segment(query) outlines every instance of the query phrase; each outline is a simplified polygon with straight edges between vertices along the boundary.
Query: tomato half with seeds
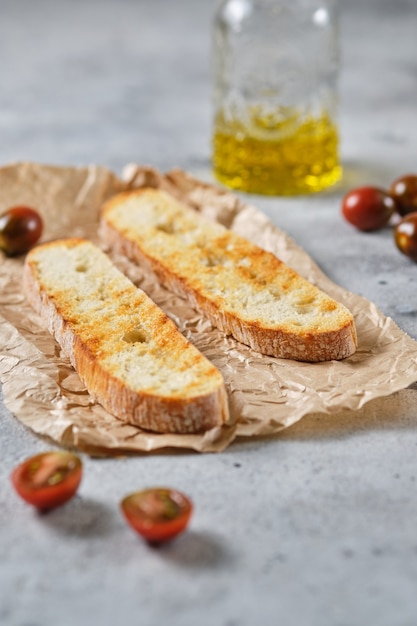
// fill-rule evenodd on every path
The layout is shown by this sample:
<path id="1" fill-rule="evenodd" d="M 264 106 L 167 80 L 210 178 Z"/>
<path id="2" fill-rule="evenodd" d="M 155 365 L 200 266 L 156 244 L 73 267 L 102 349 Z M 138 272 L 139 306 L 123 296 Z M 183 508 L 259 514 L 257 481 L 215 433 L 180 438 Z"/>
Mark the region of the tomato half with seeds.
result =
<path id="1" fill-rule="evenodd" d="M 41 510 L 46 510 L 62 505 L 75 495 L 82 478 L 82 461 L 76 454 L 65 451 L 51 451 L 36 455 L 27 459 L 14 469 L 11 475 L 11 481 L 16 491 L 25 501 Z"/>
<path id="2" fill-rule="evenodd" d="M 189 522 L 193 509 L 193 504 L 187 496 L 175 489 L 155 487 L 130 494 L 123 499 L 120 506 L 126 520 L 130 526 L 150 543 L 159 543 L 171 540 L 185 530 Z"/>

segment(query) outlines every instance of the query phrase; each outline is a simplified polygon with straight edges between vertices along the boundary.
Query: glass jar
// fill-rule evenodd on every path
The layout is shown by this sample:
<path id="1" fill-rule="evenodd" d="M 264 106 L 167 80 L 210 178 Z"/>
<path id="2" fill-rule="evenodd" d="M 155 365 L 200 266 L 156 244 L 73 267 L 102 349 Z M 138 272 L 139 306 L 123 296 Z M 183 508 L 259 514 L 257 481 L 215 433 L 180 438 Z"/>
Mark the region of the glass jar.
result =
<path id="1" fill-rule="evenodd" d="M 341 176 L 338 148 L 337 107 L 338 43 L 336 0 L 223 0 L 216 11 L 213 26 L 213 69 L 214 95 L 213 166 L 216 178 L 229 187 L 251 193 L 275 195 L 291 195 L 317 192 L 336 182 Z"/>

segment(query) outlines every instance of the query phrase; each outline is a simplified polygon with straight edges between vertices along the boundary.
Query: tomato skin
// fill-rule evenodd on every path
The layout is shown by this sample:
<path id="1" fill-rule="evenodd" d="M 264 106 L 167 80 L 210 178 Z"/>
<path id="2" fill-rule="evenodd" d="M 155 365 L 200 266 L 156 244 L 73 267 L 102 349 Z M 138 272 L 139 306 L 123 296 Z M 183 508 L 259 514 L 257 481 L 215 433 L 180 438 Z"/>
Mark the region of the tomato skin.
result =
<path id="1" fill-rule="evenodd" d="M 395 201 L 388 193 L 381 189 L 376 187 L 367 186 L 355 189 L 347 193 L 343 199 L 342 204 L 342 214 L 346 220 L 360 230 L 365 231 L 370 231 L 379 229 L 387 224 L 396 209 L 396 205 Z"/>
<path id="2" fill-rule="evenodd" d="M 151 543 L 159 543 L 171 540 L 186 529 L 193 511 L 193 505 L 189 498 L 179 491 L 163 487 L 154 487 L 130 494 L 123 499 L 120 504 L 121 510 L 128 524 L 146 540 Z"/>
<path id="3" fill-rule="evenodd" d="M 43 220 L 37 211 L 31 207 L 23 206 L 16 206 L 10 208 L 0 216 L 0 247 L 9 257 L 27 252 L 31 247 L 37 243 L 41 236 L 43 231 Z"/>
<path id="4" fill-rule="evenodd" d="M 417 211 L 408 214 L 395 226 L 394 233 L 394 240 L 399 250 L 414 261 L 417 262 Z"/>
<path id="5" fill-rule="evenodd" d="M 17 493 L 23 500 L 41 510 L 46 510 L 60 506 L 69 500 L 75 495 L 82 478 L 82 461 L 76 454 L 64 451 L 52 451 L 39 454 L 29 458 L 24 461 L 14 469 L 11 475 L 11 481 Z"/>
<path id="6" fill-rule="evenodd" d="M 409 174 L 398 178 L 390 185 L 389 193 L 396 203 L 398 212 L 402 217 L 410 213 L 417 211 L 417 175 Z"/>

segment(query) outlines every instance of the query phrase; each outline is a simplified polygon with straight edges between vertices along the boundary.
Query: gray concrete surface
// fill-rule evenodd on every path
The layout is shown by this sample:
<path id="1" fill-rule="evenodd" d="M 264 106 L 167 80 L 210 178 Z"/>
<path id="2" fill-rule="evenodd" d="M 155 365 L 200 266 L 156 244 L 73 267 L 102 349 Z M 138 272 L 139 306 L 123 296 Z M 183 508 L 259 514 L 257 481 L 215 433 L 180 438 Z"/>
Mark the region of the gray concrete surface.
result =
<path id="1" fill-rule="evenodd" d="M 78 497 L 61 509 L 42 517 L 18 500 L 9 485 L 9 471 L 24 457 L 51 447 L 36 437 L 0 406 L 0 626 L 88 626 L 92 625 L 157 626 L 167 623 L 179 626 L 414 626 L 417 622 L 417 408 L 399 412 L 392 397 L 371 411 L 348 415 L 344 420 L 306 418 L 275 439 L 236 444 L 220 455 L 165 454 L 101 460 L 84 457 L 85 475 Z M 2 0 L 0 14 L 0 164 L 26 159 L 55 164 L 101 163 L 119 171 L 126 162 L 148 163 L 164 170 L 177 165 L 209 180 L 210 98 L 209 65 L 209 26 L 214 4 L 209 0 L 73 0 Z M 367 235 L 359 234 L 341 220 L 339 206 L 344 191 L 357 184 L 387 184 L 397 175 L 417 169 L 417 5 L 415 0 L 358 0 L 341 3 L 342 70 L 341 77 L 341 118 L 344 179 L 336 188 L 314 197 L 294 199 L 250 198 L 277 224 L 296 239 L 335 282 L 372 300 L 417 340 L 417 266 L 395 250 L 390 229 Z M 190 494 L 197 508 L 189 531 L 175 542 L 157 550 L 149 548 L 125 526 L 117 507 L 122 495 L 146 485 L 168 483 Z M 417 384 L 410 389 L 417 402 Z"/>

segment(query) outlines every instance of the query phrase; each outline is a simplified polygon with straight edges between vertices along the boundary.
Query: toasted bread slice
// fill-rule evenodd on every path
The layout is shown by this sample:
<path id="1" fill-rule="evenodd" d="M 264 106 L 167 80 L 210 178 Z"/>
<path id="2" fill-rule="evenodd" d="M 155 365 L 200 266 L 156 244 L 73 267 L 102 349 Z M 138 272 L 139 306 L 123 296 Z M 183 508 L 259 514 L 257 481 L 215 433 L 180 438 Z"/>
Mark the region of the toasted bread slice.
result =
<path id="1" fill-rule="evenodd" d="M 24 270 L 24 291 L 30 303 L 42 318 L 49 331 L 53 334 L 93 397 L 108 411 L 125 422 L 158 432 L 191 433 L 203 431 L 222 424 L 228 419 L 227 397 L 221 373 L 180 332 L 172 320 L 141 290 L 136 287 L 118 270 L 101 250 L 88 241 L 74 238 L 49 243 L 36 247 L 27 255 Z"/>
<path id="2" fill-rule="evenodd" d="M 277 357 L 312 362 L 342 359 L 355 352 L 357 344 L 355 325 L 352 314 L 343 306 L 296 273 L 275 256 L 213 221 L 207 220 L 196 211 L 182 204 L 164 191 L 147 188 L 117 194 L 107 202 L 102 210 L 100 232 L 107 245 L 133 260 L 150 268 L 167 288 L 188 299 L 193 307 L 209 318 L 214 326 L 261 353 Z"/>

